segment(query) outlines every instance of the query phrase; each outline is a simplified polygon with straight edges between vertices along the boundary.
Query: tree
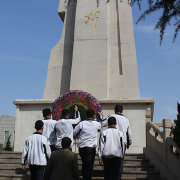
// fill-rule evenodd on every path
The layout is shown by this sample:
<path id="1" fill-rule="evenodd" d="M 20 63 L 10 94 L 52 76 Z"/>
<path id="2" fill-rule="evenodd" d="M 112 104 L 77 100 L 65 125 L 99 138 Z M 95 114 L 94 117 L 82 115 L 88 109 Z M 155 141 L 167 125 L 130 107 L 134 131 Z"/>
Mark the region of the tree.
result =
<path id="1" fill-rule="evenodd" d="M 160 43 L 161 45 L 164 35 L 167 26 L 168 24 L 169 26 L 172 21 L 175 29 L 174 35 L 173 42 L 175 41 L 177 36 L 180 29 L 180 0 L 146 0 L 148 5 L 148 7 L 142 14 L 139 18 L 136 23 L 138 24 L 139 22 L 140 21 L 145 19 L 147 15 L 148 15 L 161 10 L 162 11 L 162 15 L 159 18 L 156 24 L 154 29 L 159 29 L 160 31 Z M 128 0 L 130 5 L 132 6 L 136 4 L 138 4 L 140 10 L 141 8 L 141 4 L 143 0 Z M 110 0 L 107 0 L 107 2 L 110 2 Z M 122 1 L 124 0 L 119 0 Z M 98 1 L 100 0 L 96 0 Z"/>
<path id="2" fill-rule="evenodd" d="M 180 1 L 178 0 L 146 0 L 148 4 L 148 8 L 144 11 L 137 21 L 137 23 L 140 21 L 145 19 L 147 15 L 151 14 L 160 10 L 162 10 L 162 14 L 159 18 L 155 26 L 155 29 L 159 29 L 160 31 L 160 44 L 162 43 L 163 37 L 167 26 L 171 24 L 173 21 L 174 29 L 175 27 L 173 42 L 174 42 L 180 29 Z M 139 7 L 140 10 L 141 8 L 141 2 L 144 0 L 131 0 L 131 4 L 133 5 L 137 3 Z"/>
<path id="3" fill-rule="evenodd" d="M 174 121 L 176 125 L 172 130 L 173 136 L 173 140 L 175 141 L 179 148 L 180 148 L 180 105 L 178 102 L 177 105 L 177 109 L 178 113 L 177 116 L 177 120 Z"/>
<path id="4" fill-rule="evenodd" d="M 12 151 L 12 148 L 10 140 L 11 136 L 11 134 L 8 138 L 6 145 L 6 148 L 5 146 L 4 150 L 11 151 Z"/>

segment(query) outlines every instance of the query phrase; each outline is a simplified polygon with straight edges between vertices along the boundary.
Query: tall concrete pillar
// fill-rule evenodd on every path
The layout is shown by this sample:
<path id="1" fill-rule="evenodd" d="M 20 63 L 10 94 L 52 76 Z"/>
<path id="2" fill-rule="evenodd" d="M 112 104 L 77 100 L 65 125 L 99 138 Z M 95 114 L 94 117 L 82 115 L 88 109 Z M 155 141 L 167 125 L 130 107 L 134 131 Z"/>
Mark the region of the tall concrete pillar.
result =
<path id="1" fill-rule="evenodd" d="M 82 0 L 78 0 L 77 2 L 75 23 L 73 56 L 71 78 L 70 85 L 70 89 L 79 89 L 87 91 L 91 93 L 98 98 L 135 98 L 139 97 L 139 89 L 137 67 L 136 54 L 133 31 L 132 10 L 130 6 L 126 0 L 122 2 L 118 0 L 112 0 L 108 3 L 105 1 L 100 1 L 98 8 L 95 0 L 88 1 Z M 95 28 L 92 27 L 94 22 L 89 21 L 87 25 L 84 25 L 85 17 L 91 12 L 95 13 L 99 12 L 97 16 L 98 20 Z"/>
<path id="2" fill-rule="evenodd" d="M 43 98 L 46 99 L 54 99 L 58 97 L 59 95 L 64 93 L 69 90 L 70 86 L 71 67 L 72 65 L 73 44 L 74 42 L 74 28 L 75 20 L 76 8 L 76 4 L 74 1 L 68 6 L 66 1 L 66 4 L 64 0 L 60 1 L 58 12 L 61 19 L 64 23 L 61 39 L 53 49 L 52 49 L 49 62 L 48 69 L 46 84 L 45 86 Z"/>
<path id="3" fill-rule="evenodd" d="M 121 0 L 112 0 L 108 3 L 102 0 L 97 7 L 97 0 L 80 0 L 76 1 L 72 0 L 68 5 L 66 1 L 61 0 L 60 3 L 59 13 L 62 19 L 64 19 L 63 35 L 60 41 L 52 51 L 48 68 L 48 72 L 46 85 L 44 93 L 44 98 L 55 98 L 69 89 L 74 90 L 78 89 L 86 91 L 92 94 L 97 98 L 109 99 L 116 98 L 139 98 L 139 88 L 137 67 L 136 54 L 133 31 L 132 10 L 127 0 L 119 1 Z M 89 14 L 89 19 L 87 22 L 87 17 Z"/>

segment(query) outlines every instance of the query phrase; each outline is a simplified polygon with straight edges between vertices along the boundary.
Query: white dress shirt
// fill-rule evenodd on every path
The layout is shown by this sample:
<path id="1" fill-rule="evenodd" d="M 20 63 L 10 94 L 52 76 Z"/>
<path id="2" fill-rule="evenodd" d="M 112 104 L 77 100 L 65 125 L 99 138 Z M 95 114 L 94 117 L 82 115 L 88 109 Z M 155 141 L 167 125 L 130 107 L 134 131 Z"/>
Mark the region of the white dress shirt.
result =
<path id="1" fill-rule="evenodd" d="M 109 127 L 109 128 L 103 131 L 100 136 L 99 147 L 98 151 L 98 155 L 99 159 L 102 159 L 102 157 L 108 158 L 115 157 L 121 157 L 121 159 L 124 155 L 125 147 L 124 137 L 123 133 L 118 130 L 117 128 Z"/>
<path id="2" fill-rule="evenodd" d="M 129 145 L 133 144 L 132 143 L 132 134 L 129 123 L 129 120 L 121 114 L 114 114 L 110 116 L 105 120 L 101 122 L 102 126 L 107 126 L 108 124 L 108 118 L 111 117 L 115 117 L 116 119 L 116 124 L 117 122 L 116 128 L 122 132 L 123 132 L 124 136 L 124 139 L 127 144 L 127 138 L 129 138 Z"/>
<path id="3" fill-rule="evenodd" d="M 56 143 L 56 134 L 54 132 L 54 128 L 57 121 L 50 119 L 45 119 L 47 120 L 42 120 L 44 124 L 43 132 L 42 135 L 46 137 L 48 140 L 50 144 L 51 145 L 55 145 Z"/>
<path id="4" fill-rule="evenodd" d="M 72 144 L 71 145 L 73 144 L 73 126 L 71 125 L 76 124 L 78 124 L 79 123 L 81 118 L 80 119 L 80 114 L 78 110 L 78 117 L 75 119 L 62 119 L 56 122 L 55 126 L 55 130 L 57 139 L 56 147 L 59 148 L 63 147 L 61 145 L 61 144 L 63 137 L 68 137 L 72 140 Z"/>
<path id="5" fill-rule="evenodd" d="M 96 147 L 97 145 L 97 137 L 98 133 L 101 129 L 101 124 L 98 122 L 94 120 L 83 120 L 85 121 L 81 121 L 75 128 L 73 132 L 74 137 L 75 136 L 78 136 L 78 146 L 79 148 L 88 147 Z"/>
<path id="6" fill-rule="evenodd" d="M 45 166 L 47 163 L 47 158 L 50 158 L 51 152 L 49 144 L 46 137 L 45 137 L 40 133 L 37 132 L 30 136 L 29 136 L 25 143 L 24 150 L 22 154 L 21 162 L 24 166 L 27 162 L 27 164 L 32 165 L 38 165 Z"/>

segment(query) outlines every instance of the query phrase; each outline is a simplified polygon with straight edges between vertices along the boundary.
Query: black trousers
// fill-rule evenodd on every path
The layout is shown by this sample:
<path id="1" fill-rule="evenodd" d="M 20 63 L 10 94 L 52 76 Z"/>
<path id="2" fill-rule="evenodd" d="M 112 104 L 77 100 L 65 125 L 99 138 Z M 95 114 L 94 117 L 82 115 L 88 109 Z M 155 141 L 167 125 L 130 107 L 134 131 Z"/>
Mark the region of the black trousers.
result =
<path id="1" fill-rule="evenodd" d="M 50 145 L 51 152 L 58 150 L 57 149 L 55 146 L 56 145 Z"/>
<path id="2" fill-rule="evenodd" d="M 96 152 L 96 148 L 85 147 L 83 148 L 79 148 L 79 153 L 82 160 L 82 172 L 83 180 L 91 180 L 92 176 L 94 161 Z"/>
<path id="3" fill-rule="evenodd" d="M 119 157 L 114 157 L 112 158 L 103 158 L 104 170 L 104 180 L 120 180 L 121 178 L 122 169 L 123 163 L 122 164 L 123 159 Z"/>
<path id="4" fill-rule="evenodd" d="M 123 174 L 123 168 L 124 158 L 125 157 L 121 158 L 120 169 L 120 180 L 121 180 L 122 172 Z"/>
<path id="5" fill-rule="evenodd" d="M 45 170 L 45 166 L 33 165 L 29 165 L 29 168 L 31 176 L 31 180 L 43 180 Z"/>

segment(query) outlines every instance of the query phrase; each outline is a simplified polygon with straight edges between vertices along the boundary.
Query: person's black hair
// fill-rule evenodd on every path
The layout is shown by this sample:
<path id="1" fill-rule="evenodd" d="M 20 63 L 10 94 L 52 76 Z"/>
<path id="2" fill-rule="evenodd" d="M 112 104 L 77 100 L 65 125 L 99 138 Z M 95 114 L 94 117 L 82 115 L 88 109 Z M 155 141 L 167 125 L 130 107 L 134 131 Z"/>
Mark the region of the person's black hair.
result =
<path id="1" fill-rule="evenodd" d="M 115 117 L 111 117 L 109 118 L 108 119 L 108 126 L 111 126 L 116 124 L 116 118 Z"/>
<path id="2" fill-rule="evenodd" d="M 123 111 L 123 106 L 121 105 L 116 105 L 115 108 L 115 112 L 119 112 L 122 113 Z"/>
<path id="3" fill-rule="evenodd" d="M 63 109 L 62 112 L 61 118 L 65 118 L 69 113 L 70 112 L 66 109 Z"/>
<path id="4" fill-rule="evenodd" d="M 42 120 L 37 120 L 35 123 L 35 129 L 37 130 L 41 130 L 44 124 Z"/>
<path id="5" fill-rule="evenodd" d="M 93 110 L 90 109 L 86 111 L 86 114 L 87 118 L 93 118 L 95 113 L 94 110 Z"/>
<path id="6" fill-rule="evenodd" d="M 42 110 L 43 116 L 45 118 L 53 113 L 51 111 L 49 108 L 47 108 Z"/>
<path id="7" fill-rule="evenodd" d="M 61 144 L 63 149 L 70 148 L 72 141 L 69 137 L 64 137 L 62 140 Z"/>

